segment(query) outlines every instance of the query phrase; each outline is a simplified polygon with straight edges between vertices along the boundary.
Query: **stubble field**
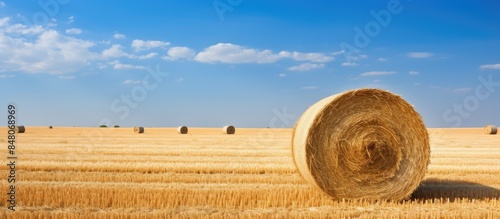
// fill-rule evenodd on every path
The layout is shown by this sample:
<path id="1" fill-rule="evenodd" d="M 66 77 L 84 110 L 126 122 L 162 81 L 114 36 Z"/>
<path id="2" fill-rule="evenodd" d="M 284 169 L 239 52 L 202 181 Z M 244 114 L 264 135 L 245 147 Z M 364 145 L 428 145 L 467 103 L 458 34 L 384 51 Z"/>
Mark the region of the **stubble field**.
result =
<path id="1" fill-rule="evenodd" d="M 225 218 L 420 218 L 500 218 L 500 135 L 484 135 L 481 128 L 469 129 L 430 129 L 431 141 L 431 163 L 424 181 L 410 199 L 402 201 L 333 200 L 303 180 L 295 167 L 290 149 L 292 129 L 237 129 L 235 135 L 223 135 L 221 129 L 191 128 L 188 135 L 179 135 L 174 128 L 146 128 L 144 134 L 134 134 L 132 128 L 98 128 L 26 127 L 26 133 L 17 135 L 16 197 L 17 205 L 15 213 L 8 210 L 8 178 L 6 128 L 0 128 L 0 142 L 3 146 L 0 190 L 3 198 L 0 218 Z"/>

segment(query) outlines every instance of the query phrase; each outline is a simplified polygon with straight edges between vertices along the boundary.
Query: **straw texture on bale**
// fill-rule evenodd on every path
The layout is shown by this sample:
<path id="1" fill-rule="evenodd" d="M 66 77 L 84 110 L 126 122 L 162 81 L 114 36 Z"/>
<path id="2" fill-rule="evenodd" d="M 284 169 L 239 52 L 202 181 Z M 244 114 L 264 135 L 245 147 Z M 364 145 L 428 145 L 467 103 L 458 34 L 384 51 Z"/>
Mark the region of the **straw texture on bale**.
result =
<path id="1" fill-rule="evenodd" d="M 144 133 L 144 127 L 134 127 L 134 132 L 136 133 L 140 133 L 138 134 Z"/>
<path id="2" fill-rule="evenodd" d="M 496 126 L 492 125 L 488 125 L 484 127 L 484 130 L 485 134 L 489 134 L 493 135 L 497 134 L 498 129 L 497 128 Z"/>
<path id="3" fill-rule="evenodd" d="M 16 133 L 25 133 L 25 129 L 26 130 L 24 126 L 16 126 L 15 129 Z"/>
<path id="4" fill-rule="evenodd" d="M 413 107 L 399 96 L 379 89 L 360 89 L 345 92 L 325 98 L 308 108 L 297 122 L 293 131 L 292 142 L 292 150 L 294 161 L 300 173 L 308 182 L 336 199 L 366 199 L 379 200 L 383 199 L 400 200 L 408 197 L 417 188 L 424 176 L 429 162 L 430 152 L 428 132 L 420 116 Z"/>
<path id="5" fill-rule="evenodd" d="M 177 129 L 177 133 L 180 134 L 187 134 L 188 132 L 188 127 L 186 126 L 179 126 Z"/>
<path id="6" fill-rule="evenodd" d="M 226 134 L 235 134 L 235 127 L 230 125 L 228 126 L 224 126 L 223 129 L 223 133 Z"/>

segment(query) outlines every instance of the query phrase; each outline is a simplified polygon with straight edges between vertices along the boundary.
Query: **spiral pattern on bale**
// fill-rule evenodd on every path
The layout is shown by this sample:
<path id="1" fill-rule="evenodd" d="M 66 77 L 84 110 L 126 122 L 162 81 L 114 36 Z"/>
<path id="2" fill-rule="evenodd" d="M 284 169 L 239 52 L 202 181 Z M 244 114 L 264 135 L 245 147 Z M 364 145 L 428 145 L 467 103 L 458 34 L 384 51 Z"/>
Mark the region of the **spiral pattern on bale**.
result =
<path id="1" fill-rule="evenodd" d="M 223 129 L 223 133 L 226 134 L 235 134 L 235 127 L 231 125 L 227 125 L 229 126 L 224 126 Z"/>
<path id="2" fill-rule="evenodd" d="M 379 200 L 383 199 L 400 200 L 408 197 L 418 187 L 426 172 L 429 162 L 430 152 L 428 132 L 420 116 L 411 105 L 399 96 L 389 92 L 377 89 L 359 89 L 345 92 L 325 98 L 308 108 L 297 122 L 293 131 L 292 144 L 292 151 L 295 164 L 305 180 L 334 198 L 339 199 L 366 199 Z"/>
<path id="3" fill-rule="evenodd" d="M 488 125 L 484 127 L 484 133 L 487 134 L 493 135 L 497 134 L 498 129 L 497 128 L 496 126 L 492 125 Z"/>

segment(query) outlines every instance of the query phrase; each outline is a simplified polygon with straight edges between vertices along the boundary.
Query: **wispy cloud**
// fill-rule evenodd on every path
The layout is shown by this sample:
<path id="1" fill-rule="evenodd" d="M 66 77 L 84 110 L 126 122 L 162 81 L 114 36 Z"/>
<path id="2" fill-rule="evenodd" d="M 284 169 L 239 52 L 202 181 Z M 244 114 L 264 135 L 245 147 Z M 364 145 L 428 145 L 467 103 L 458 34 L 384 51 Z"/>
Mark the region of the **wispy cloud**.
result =
<path id="1" fill-rule="evenodd" d="M 3 7 L 7 5 L 3 2 L 0 2 L 0 7 Z"/>
<path id="2" fill-rule="evenodd" d="M 114 44 L 110 48 L 102 50 L 102 56 L 103 54 L 104 58 L 115 58 L 129 56 L 129 54 L 123 51 L 123 46 L 118 44 Z"/>
<path id="3" fill-rule="evenodd" d="M 13 78 L 16 76 L 14 75 L 10 75 L 2 74 L 4 75 L 0 75 L 0 78 Z"/>
<path id="4" fill-rule="evenodd" d="M 387 59 L 385 58 L 378 58 L 377 61 L 382 62 L 387 61 Z"/>
<path id="5" fill-rule="evenodd" d="M 123 83 L 128 85 L 135 84 L 139 84 L 143 81 L 139 80 L 135 80 L 127 79 L 129 80 L 125 80 Z"/>
<path id="6" fill-rule="evenodd" d="M 118 70 L 122 70 L 139 69 L 145 69 L 145 66 L 140 65 L 124 64 L 119 61 L 114 61 L 109 63 L 113 66 L 113 69 Z"/>
<path id="7" fill-rule="evenodd" d="M 407 53 L 407 56 L 411 58 L 428 58 L 433 56 L 434 54 L 430 52 L 409 52 L 411 53 Z"/>
<path id="8" fill-rule="evenodd" d="M 282 51 L 278 54 L 278 55 L 283 58 L 290 58 L 297 61 L 301 61 L 320 62 L 328 62 L 334 60 L 334 57 L 326 55 L 322 53 L 303 53 L 295 51 L 294 52 Z"/>
<path id="9" fill-rule="evenodd" d="M 135 39 L 137 40 L 133 40 L 131 45 L 134 50 L 137 51 L 147 50 L 160 47 L 164 47 L 170 45 L 170 42 L 161 41 L 147 40 L 148 41 L 143 40 Z"/>
<path id="10" fill-rule="evenodd" d="M 112 36 L 116 39 L 124 39 L 127 37 L 123 34 L 121 34 L 117 33 Z"/>
<path id="11" fill-rule="evenodd" d="M 281 73 L 277 75 L 280 77 L 284 77 L 288 76 L 284 73 Z"/>
<path id="12" fill-rule="evenodd" d="M 74 28 L 70 28 L 72 29 L 67 29 L 66 32 L 68 34 L 73 34 L 77 35 L 82 33 L 83 32 L 82 29 Z"/>
<path id="13" fill-rule="evenodd" d="M 68 24 L 70 24 L 74 22 L 74 16 L 70 16 L 66 22 Z"/>
<path id="14" fill-rule="evenodd" d="M 394 71 L 367 71 L 369 72 L 365 72 L 359 75 L 364 77 L 368 76 L 379 76 L 395 74 L 398 72 Z"/>
<path id="15" fill-rule="evenodd" d="M 289 67 L 288 70 L 293 71 L 307 71 L 315 69 L 323 68 L 325 65 L 323 63 L 319 64 L 315 63 L 302 63 L 302 64 L 295 66 Z"/>
<path id="16" fill-rule="evenodd" d="M 71 80 L 76 78 L 76 76 L 72 75 L 61 75 L 57 77 L 60 79 L 67 80 Z"/>
<path id="17" fill-rule="evenodd" d="M 180 82 L 184 81 L 184 78 L 179 78 L 175 79 L 175 82 Z"/>
<path id="18" fill-rule="evenodd" d="M 417 75 L 421 73 L 417 71 L 416 71 L 409 71 L 408 74 L 411 75 Z"/>
<path id="19" fill-rule="evenodd" d="M 320 88 L 317 86 L 305 86 L 300 88 L 302 90 L 312 90 Z"/>
<path id="20" fill-rule="evenodd" d="M 500 64 L 484 64 L 486 65 L 482 65 L 481 64 L 480 69 L 484 70 L 487 69 L 500 70 Z"/>
<path id="21" fill-rule="evenodd" d="M 358 64 L 353 62 L 343 62 L 341 65 L 343 66 L 354 67 L 354 66 L 358 66 Z"/>

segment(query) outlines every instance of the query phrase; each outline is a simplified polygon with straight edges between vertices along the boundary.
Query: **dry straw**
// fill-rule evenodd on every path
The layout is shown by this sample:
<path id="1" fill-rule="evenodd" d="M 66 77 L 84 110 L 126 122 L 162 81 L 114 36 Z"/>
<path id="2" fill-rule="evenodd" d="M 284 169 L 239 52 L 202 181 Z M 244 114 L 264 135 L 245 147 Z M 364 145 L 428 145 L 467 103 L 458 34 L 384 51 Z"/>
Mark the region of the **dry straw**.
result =
<path id="1" fill-rule="evenodd" d="M 138 134 L 144 133 L 144 127 L 134 127 L 134 132 L 136 133 L 140 133 Z"/>
<path id="2" fill-rule="evenodd" d="M 497 128 L 496 126 L 492 125 L 488 125 L 484 127 L 484 130 L 485 134 L 489 134 L 493 135 L 497 134 L 498 129 Z"/>
<path id="3" fill-rule="evenodd" d="M 179 126 L 177 129 L 177 133 L 180 134 L 187 134 L 188 132 L 188 127 L 186 126 Z"/>
<path id="4" fill-rule="evenodd" d="M 301 175 L 311 184 L 320 189 L 332 197 L 339 199 L 344 198 L 383 199 L 400 200 L 406 198 L 417 188 L 424 176 L 429 162 L 430 152 L 428 132 L 420 116 L 413 107 L 399 96 L 386 91 L 375 89 L 361 89 L 342 93 L 325 98 L 308 108 L 297 122 L 294 129 L 292 140 L 292 151 L 295 163 Z"/>
<path id="5" fill-rule="evenodd" d="M 15 129 L 16 133 L 25 133 L 25 126 L 16 126 Z"/>
<path id="6" fill-rule="evenodd" d="M 223 129 L 223 133 L 226 134 L 235 134 L 235 127 L 230 125 L 228 126 L 224 126 Z"/>

